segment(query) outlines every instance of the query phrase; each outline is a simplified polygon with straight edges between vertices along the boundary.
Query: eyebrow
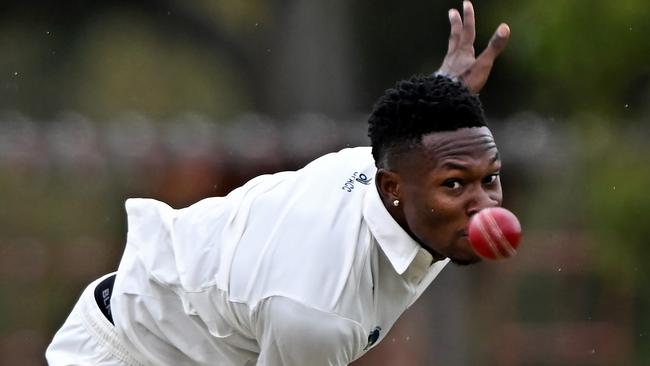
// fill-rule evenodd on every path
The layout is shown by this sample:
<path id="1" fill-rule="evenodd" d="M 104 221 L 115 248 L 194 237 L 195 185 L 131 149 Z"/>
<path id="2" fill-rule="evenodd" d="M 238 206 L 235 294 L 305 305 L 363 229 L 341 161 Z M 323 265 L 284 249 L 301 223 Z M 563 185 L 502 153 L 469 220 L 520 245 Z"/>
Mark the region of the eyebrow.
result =
<path id="1" fill-rule="evenodd" d="M 453 162 L 444 162 L 441 167 L 442 169 L 455 170 L 460 170 L 465 171 L 470 169 L 465 165 Z M 500 160 L 500 157 L 498 152 L 491 158 L 490 163 L 490 165 Z"/>
<path id="2" fill-rule="evenodd" d="M 498 150 L 495 154 L 495 156 L 490 160 L 490 164 L 496 163 L 495 162 L 500 160 L 500 156 Z"/>

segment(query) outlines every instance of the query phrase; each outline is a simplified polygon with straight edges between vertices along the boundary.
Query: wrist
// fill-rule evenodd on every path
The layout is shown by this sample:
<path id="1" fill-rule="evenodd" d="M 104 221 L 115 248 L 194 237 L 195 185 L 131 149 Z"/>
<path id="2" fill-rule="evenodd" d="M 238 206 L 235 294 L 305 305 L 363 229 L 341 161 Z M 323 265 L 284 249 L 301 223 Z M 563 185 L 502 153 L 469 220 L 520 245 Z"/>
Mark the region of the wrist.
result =
<path id="1" fill-rule="evenodd" d="M 455 82 L 459 82 L 460 81 L 458 77 L 458 76 L 452 74 L 441 69 L 440 69 L 433 73 L 433 76 L 439 76 L 447 78 Z"/>

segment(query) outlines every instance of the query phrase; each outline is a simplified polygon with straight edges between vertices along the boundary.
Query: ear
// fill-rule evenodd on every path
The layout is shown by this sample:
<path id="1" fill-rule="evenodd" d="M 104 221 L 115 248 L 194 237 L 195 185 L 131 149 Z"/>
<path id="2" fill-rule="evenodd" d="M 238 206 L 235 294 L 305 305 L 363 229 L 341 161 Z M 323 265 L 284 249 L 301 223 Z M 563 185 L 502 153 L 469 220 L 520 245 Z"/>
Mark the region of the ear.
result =
<path id="1" fill-rule="evenodd" d="M 400 192 L 402 181 L 401 176 L 396 172 L 382 168 L 379 168 L 376 174 L 376 184 L 380 195 L 382 199 L 385 203 L 390 203 L 396 199 L 400 199 Z"/>

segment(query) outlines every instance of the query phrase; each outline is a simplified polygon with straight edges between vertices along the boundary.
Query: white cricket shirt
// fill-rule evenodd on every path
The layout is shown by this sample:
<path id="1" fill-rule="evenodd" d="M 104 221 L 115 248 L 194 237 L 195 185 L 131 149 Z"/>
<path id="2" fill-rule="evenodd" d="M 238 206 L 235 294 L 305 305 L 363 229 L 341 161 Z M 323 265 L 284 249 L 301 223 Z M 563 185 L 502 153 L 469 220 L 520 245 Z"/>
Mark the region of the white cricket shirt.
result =
<path id="1" fill-rule="evenodd" d="M 449 260 L 435 262 L 394 220 L 382 204 L 374 182 L 375 166 L 369 147 L 344 150 L 321 157 L 299 170 L 257 177 L 225 196 L 205 199 L 180 211 L 152 199 L 127 199 L 128 229 L 127 244 L 117 275 L 111 305 L 117 331 L 143 362 L 154 365 L 266 365 L 274 366 L 345 365 L 361 356 L 385 335 L 397 319 L 420 295 Z"/>

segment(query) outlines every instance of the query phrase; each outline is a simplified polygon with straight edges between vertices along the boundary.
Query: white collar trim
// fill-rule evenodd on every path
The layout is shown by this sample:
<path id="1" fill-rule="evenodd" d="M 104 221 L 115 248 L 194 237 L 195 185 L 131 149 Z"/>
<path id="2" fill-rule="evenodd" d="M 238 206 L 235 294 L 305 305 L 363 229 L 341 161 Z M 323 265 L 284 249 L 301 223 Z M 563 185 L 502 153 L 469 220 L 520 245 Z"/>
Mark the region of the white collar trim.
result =
<path id="1" fill-rule="evenodd" d="M 372 234 L 398 274 L 402 275 L 413 261 L 417 254 L 420 246 L 394 219 L 389 213 L 383 204 L 377 189 L 374 185 L 367 190 L 364 198 L 363 215 L 369 227 Z"/>

